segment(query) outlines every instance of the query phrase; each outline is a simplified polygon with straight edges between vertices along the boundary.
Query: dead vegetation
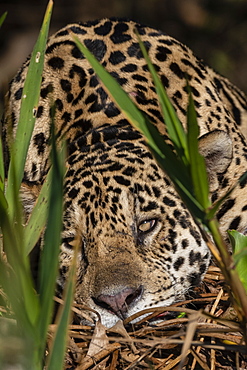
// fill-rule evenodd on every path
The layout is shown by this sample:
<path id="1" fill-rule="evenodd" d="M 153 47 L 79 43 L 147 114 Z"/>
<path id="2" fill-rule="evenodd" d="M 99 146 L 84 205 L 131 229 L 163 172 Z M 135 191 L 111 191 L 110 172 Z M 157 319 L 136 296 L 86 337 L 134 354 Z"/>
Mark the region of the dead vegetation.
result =
<path id="1" fill-rule="evenodd" d="M 151 369 L 160 370 L 184 369 L 197 370 L 216 370 L 220 369 L 231 370 L 242 370 L 247 369 L 247 347 L 234 311 L 230 304 L 229 299 L 220 270 L 216 266 L 211 266 L 201 286 L 194 289 L 190 298 L 171 307 L 144 310 L 122 322 L 121 321 L 108 331 L 98 320 L 95 327 L 76 325 L 70 325 L 68 348 L 65 361 L 65 370 L 88 370 L 86 369 L 109 370 Z M 157 316 L 164 316 L 164 320 L 154 323 Z M 135 318 L 135 324 L 128 323 Z M 51 326 L 51 336 L 55 327 Z M 79 307 L 74 310 L 78 312 Z"/>

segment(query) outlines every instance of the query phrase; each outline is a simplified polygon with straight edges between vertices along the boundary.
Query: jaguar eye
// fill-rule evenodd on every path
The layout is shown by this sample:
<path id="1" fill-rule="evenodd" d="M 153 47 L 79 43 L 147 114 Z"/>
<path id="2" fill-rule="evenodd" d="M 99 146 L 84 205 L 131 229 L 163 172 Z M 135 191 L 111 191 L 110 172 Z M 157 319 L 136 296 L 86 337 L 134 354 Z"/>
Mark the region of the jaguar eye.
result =
<path id="1" fill-rule="evenodd" d="M 151 220 L 146 220 L 140 223 L 138 229 L 140 232 L 145 233 L 151 232 L 155 227 L 157 223 L 157 219 L 149 219 Z"/>

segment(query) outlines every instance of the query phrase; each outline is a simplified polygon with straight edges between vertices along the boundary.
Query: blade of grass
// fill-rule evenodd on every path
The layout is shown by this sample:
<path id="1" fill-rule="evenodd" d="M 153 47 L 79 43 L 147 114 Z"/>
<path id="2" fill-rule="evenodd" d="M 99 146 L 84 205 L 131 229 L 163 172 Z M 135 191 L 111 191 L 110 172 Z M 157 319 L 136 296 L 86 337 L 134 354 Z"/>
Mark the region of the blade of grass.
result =
<path id="1" fill-rule="evenodd" d="M 32 306 L 33 319 L 30 320 L 30 316 L 28 310 L 26 306 L 26 298 L 22 294 L 22 285 L 20 281 L 21 280 L 19 271 L 15 272 L 9 267 L 8 267 L 4 261 L 3 262 L 0 257 L 0 267 L 1 271 L 0 278 L 0 283 L 5 292 L 7 292 L 8 300 L 11 304 L 12 309 L 15 313 L 15 317 L 21 330 L 31 337 L 35 338 L 33 326 L 33 323 L 35 323 L 38 316 L 35 305 L 33 305 L 33 301 L 28 300 L 28 303 Z M 35 301 L 38 302 L 38 300 Z"/>
<path id="2" fill-rule="evenodd" d="M 234 230 L 229 230 L 228 233 L 230 237 L 234 252 L 233 257 L 239 277 L 247 293 L 247 273 L 246 275 L 247 267 L 247 236 L 240 233 Z"/>
<path id="3" fill-rule="evenodd" d="M 150 59 L 146 49 L 138 33 L 136 31 L 137 35 L 139 44 L 144 57 L 148 65 L 149 70 L 153 79 L 159 100 L 163 115 L 165 124 L 168 132 L 169 137 L 173 143 L 176 150 L 185 165 L 188 165 L 188 153 L 186 139 L 186 134 L 169 99 L 162 83 Z"/>
<path id="4" fill-rule="evenodd" d="M 1 15 L 0 20 L 0 29 L 5 20 L 7 15 L 7 12 L 5 12 Z"/>
<path id="5" fill-rule="evenodd" d="M 13 193 L 13 172 L 16 172 L 15 176 L 16 186 L 18 190 L 22 180 L 24 167 L 29 144 L 34 126 L 39 98 L 43 67 L 44 59 L 45 47 L 47 40 L 49 26 L 53 4 L 52 0 L 50 0 L 48 4 L 44 19 L 38 39 L 33 50 L 23 90 L 21 108 L 19 120 L 14 144 L 12 148 L 10 148 L 11 156 L 6 192 L 6 196 L 9 206 L 9 214 L 13 217 L 15 202 L 15 197 Z"/>
<path id="6" fill-rule="evenodd" d="M 33 348 L 30 348 L 30 359 L 32 359 L 33 369 L 38 369 L 42 368 L 37 364 L 37 352 L 35 346 L 39 346 L 39 339 L 37 335 L 36 327 L 38 320 L 40 309 L 38 297 L 34 288 L 28 256 L 24 252 L 24 246 L 22 212 L 22 208 L 19 201 L 19 187 L 23 176 L 23 172 L 26 155 L 35 118 L 33 112 L 39 93 L 44 51 L 42 53 L 41 48 L 45 48 L 48 30 L 48 19 L 50 19 L 51 7 L 50 1 L 46 14 L 39 40 L 35 47 L 23 94 L 23 100 L 15 143 L 10 147 L 11 156 L 6 193 L 6 198 L 3 193 L 4 165 L 2 146 L 1 142 L 0 153 L 0 174 L 1 178 L 0 185 L 0 223 L 2 231 L 4 249 L 7 257 L 8 265 L 2 261 L 0 262 L 1 266 L 0 282 L 6 293 L 16 318 L 19 328 L 26 339 L 25 343 L 33 343 Z M 2 17 L 0 23 L 2 23 L 4 17 Z"/>
<path id="7" fill-rule="evenodd" d="M 8 262 L 11 266 L 17 277 L 16 282 L 18 289 L 19 305 L 18 301 L 14 301 L 13 308 L 18 319 L 21 312 L 25 312 L 28 318 L 30 325 L 27 324 L 27 328 L 36 324 L 39 311 L 39 304 L 37 296 L 34 289 L 29 260 L 24 252 L 24 235 L 22 217 L 22 209 L 19 200 L 19 186 L 22 179 L 25 159 L 25 153 L 29 144 L 30 135 L 24 135 L 29 130 L 25 130 L 25 126 L 31 126 L 27 123 L 33 120 L 32 108 L 34 109 L 34 103 L 33 96 L 38 97 L 41 78 L 44 50 L 42 53 L 41 48 L 45 49 L 45 45 L 47 37 L 49 21 L 53 2 L 49 2 L 39 39 L 34 50 L 26 82 L 26 87 L 24 87 L 22 107 L 21 108 L 20 121 L 18 126 L 16 140 L 11 151 L 10 170 L 8 176 L 8 182 L 6 192 L 6 198 L 4 201 L 4 195 L 1 193 L 1 214 L 0 219 L 3 235 L 4 247 Z M 11 292 L 7 289 L 7 293 L 11 296 Z M 42 56 L 38 58 L 40 52 Z M 29 96 L 25 100 L 25 95 Z M 7 201 L 8 207 L 5 206 Z M 7 280 L 4 284 L 8 284 Z M 28 119 L 31 115 L 31 120 Z"/>
<path id="8" fill-rule="evenodd" d="M 3 194 L 0 190 L 1 197 L 0 206 L 0 224 L 3 235 L 3 243 L 8 262 L 10 265 L 13 272 L 11 281 L 10 283 L 10 278 L 2 269 L 1 273 L 2 285 L 6 287 L 6 292 L 9 296 L 13 309 L 18 319 L 26 311 L 27 320 L 25 322 L 27 327 L 30 329 L 32 324 L 36 323 L 39 312 L 39 306 L 38 299 L 33 286 L 32 281 L 28 258 L 22 255 L 20 246 L 19 233 L 16 232 L 16 228 L 13 229 L 13 225 L 7 212 L 7 205 Z M 17 290 L 15 296 L 12 295 L 14 289 L 11 285 L 12 283 Z M 6 280 L 3 278 L 5 276 Z"/>
<path id="9" fill-rule="evenodd" d="M 28 255 L 34 247 L 38 241 L 43 230 L 44 230 L 47 219 L 48 209 L 48 197 L 50 189 L 51 179 L 51 171 L 49 171 L 45 181 L 42 187 L 35 205 L 27 225 L 25 226 L 24 230 L 25 250 L 25 254 Z"/>
<path id="10" fill-rule="evenodd" d="M 47 370 L 59 370 L 64 368 L 64 358 L 61 354 L 65 354 L 66 347 L 68 339 L 68 326 L 70 321 L 71 315 L 71 306 L 73 301 L 74 293 L 77 259 L 78 253 L 78 248 L 79 244 L 78 242 L 70 268 L 69 276 L 66 283 L 66 287 L 64 297 L 64 304 L 62 308 L 60 305 L 60 309 L 57 316 L 57 329 L 53 340 L 52 347 L 50 352 L 48 361 Z"/>
<path id="11" fill-rule="evenodd" d="M 62 155 L 57 152 L 55 141 L 54 124 L 51 124 L 51 143 L 52 147 L 51 154 L 51 160 L 52 164 L 51 173 L 51 185 L 49 197 L 49 205 L 47 225 L 44 238 L 44 246 L 41 255 L 39 282 L 40 303 L 42 301 L 40 317 L 38 325 L 40 336 L 43 340 L 41 347 L 41 353 L 43 353 L 45 346 L 46 334 L 51 318 L 54 305 L 53 299 L 58 271 L 58 265 L 61 236 L 63 207 L 63 180 L 65 169 L 65 150 L 62 151 Z"/>
<path id="12" fill-rule="evenodd" d="M 3 192 L 5 185 L 5 181 L 4 183 L 5 176 L 4 163 L 3 152 L 3 148 L 2 141 L 0 138 L 0 190 L 2 190 Z"/>
<path id="13" fill-rule="evenodd" d="M 182 199 L 186 204 L 190 211 L 194 214 L 196 219 L 204 219 L 204 213 L 203 208 L 193 195 L 192 190 L 193 189 L 192 184 L 188 175 L 185 171 L 185 167 L 183 166 L 182 162 L 177 160 L 177 158 L 171 149 L 164 141 L 162 137 L 159 133 L 155 126 L 147 121 L 146 124 L 146 131 L 148 130 L 159 149 L 159 151 L 163 151 L 163 156 L 161 157 L 158 152 L 151 147 L 151 151 L 159 164 L 165 173 L 169 176 Z"/>
<path id="14" fill-rule="evenodd" d="M 187 112 L 187 143 L 189 155 L 190 170 L 193 186 L 195 197 L 204 209 L 210 207 L 211 203 L 209 199 L 209 193 L 208 178 L 206 169 L 205 160 L 199 152 L 198 142 L 199 132 L 199 127 L 197 121 L 196 113 L 191 93 L 189 93 L 189 102 Z"/>
<path id="15" fill-rule="evenodd" d="M 176 113 L 171 103 L 156 71 L 149 57 L 145 47 L 139 35 L 137 34 L 139 43 L 144 57 L 148 64 L 149 69 L 153 79 L 159 99 L 168 133 L 170 138 L 174 145 L 178 158 L 181 158 L 185 167 L 191 169 L 192 181 L 190 185 L 187 184 L 186 188 L 194 191 L 195 198 L 201 206 L 200 209 L 210 207 L 208 182 L 206 169 L 203 157 L 199 154 L 198 145 L 199 128 L 197 123 L 197 119 L 193 101 L 191 94 L 189 94 L 189 103 L 187 113 L 187 123 L 188 121 L 187 130 L 188 128 L 187 136 L 182 125 L 178 118 Z M 200 217 L 204 218 L 203 213 L 200 213 Z M 169 177 L 170 175 L 170 171 L 168 171 Z M 199 215 L 197 212 L 197 219 Z"/>

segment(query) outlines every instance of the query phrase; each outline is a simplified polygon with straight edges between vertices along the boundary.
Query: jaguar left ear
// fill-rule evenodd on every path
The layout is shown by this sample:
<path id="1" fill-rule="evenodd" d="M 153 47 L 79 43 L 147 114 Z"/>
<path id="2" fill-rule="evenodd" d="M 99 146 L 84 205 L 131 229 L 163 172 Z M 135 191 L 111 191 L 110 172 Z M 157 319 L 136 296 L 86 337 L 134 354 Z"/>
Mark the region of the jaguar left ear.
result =
<path id="1" fill-rule="evenodd" d="M 232 160 L 233 154 L 232 140 L 226 132 L 219 130 L 215 130 L 204 135 L 199 138 L 199 150 L 201 154 L 205 159 L 209 179 L 210 189 L 211 192 L 216 191 L 219 185 L 218 182 L 217 175 L 225 172 Z"/>

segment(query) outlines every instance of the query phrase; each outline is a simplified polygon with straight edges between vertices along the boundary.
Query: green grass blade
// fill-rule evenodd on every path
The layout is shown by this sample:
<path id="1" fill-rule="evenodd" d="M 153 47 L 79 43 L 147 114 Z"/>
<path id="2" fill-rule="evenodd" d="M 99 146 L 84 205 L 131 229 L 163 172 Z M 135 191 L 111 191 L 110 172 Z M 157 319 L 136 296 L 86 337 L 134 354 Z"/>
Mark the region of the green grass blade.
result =
<path id="1" fill-rule="evenodd" d="M 3 235 L 4 249 L 9 263 L 13 271 L 11 283 L 15 285 L 17 299 L 14 299 L 9 282 L 8 274 L 6 274 L 2 285 L 6 287 L 6 292 L 11 298 L 12 307 L 16 315 L 17 319 L 20 319 L 20 325 L 24 325 L 25 328 L 34 328 L 37 323 L 37 319 L 39 314 L 39 301 L 34 288 L 28 256 L 24 253 L 24 234 L 22 216 L 22 209 L 19 199 L 19 188 L 23 175 L 24 164 L 30 136 L 32 131 L 30 122 L 34 124 L 33 111 L 39 95 L 39 89 L 41 78 L 42 66 L 45 52 L 40 49 L 45 49 L 45 45 L 47 37 L 47 32 L 52 5 L 51 1 L 48 6 L 39 39 L 35 47 L 26 82 L 23 94 L 23 99 L 20 118 L 16 136 L 16 141 L 10 149 L 11 153 L 10 167 L 6 192 L 6 199 L 0 190 L 0 222 Z M 26 322 L 21 316 L 27 316 Z M 4 271 L 1 271 L 1 277 L 4 276 Z M 3 176 L 3 169 L 1 169 L 1 176 Z"/>
<path id="2" fill-rule="evenodd" d="M 51 174 L 51 170 L 49 172 L 39 194 L 37 201 L 32 212 L 29 220 L 27 225 L 25 226 L 24 230 L 25 250 L 25 254 L 28 255 L 38 241 L 43 230 L 44 230 L 47 219 L 48 211 L 48 195 L 50 190 Z"/>
<path id="3" fill-rule="evenodd" d="M 165 124 L 168 132 L 169 137 L 173 143 L 176 150 L 179 155 L 183 161 L 186 166 L 188 163 L 188 159 L 186 138 L 186 134 L 182 125 L 178 118 L 176 113 L 169 99 L 162 83 L 150 59 L 146 49 L 139 35 L 137 34 L 141 50 L 146 61 L 154 82 L 162 111 L 164 119 Z"/>
<path id="4" fill-rule="evenodd" d="M 7 15 L 7 12 L 5 12 L 1 15 L 0 20 L 0 29 L 5 20 Z"/>
<path id="5" fill-rule="evenodd" d="M 3 243 L 8 262 L 11 267 L 11 275 L 5 273 L 5 270 L 1 270 L 0 277 L 2 286 L 6 288 L 6 292 L 10 299 L 12 306 L 17 318 L 21 319 L 20 315 L 26 315 L 27 319 L 25 322 L 27 327 L 36 324 L 39 312 L 39 305 L 32 281 L 28 258 L 24 256 L 20 247 L 20 233 L 16 231 L 16 226 L 11 221 L 7 212 L 7 203 L 1 190 L 0 193 L 0 224 L 3 235 Z M 13 290 L 16 289 L 16 293 L 13 297 Z"/>
<path id="6" fill-rule="evenodd" d="M 53 342 L 51 351 L 49 356 L 47 370 L 59 370 L 64 368 L 64 358 L 68 337 L 68 327 L 71 317 L 71 306 L 73 301 L 76 271 L 76 267 L 77 253 L 75 252 L 72 265 L 71 264 L 69 276 L 66 285 L 66 290 L 64 296 L 64 306 L 60 308 L 58 313 L 57 328 Z"/>
<path id="7" fill-rule="evenodd" d="M 0 138 L 0 190 L 2 190 L 3 192 L 4 188 L 5 182 L 4 183 L 5 175 L 4 165 L 3 148 L 2 141 Z"/>
<path id="8" fill-rule="evenodd" d="M 63 180 L 65 169 L 64 162 L 65 154 L 65 150 L 63 150 L 62 155 L 57 152 L 55 145 L 55 135 L 53 131 L 52 134 L 52 142 L 51 161 L 52 165 L 51 172 L 51 185 L 49 197 L 49 205 L 47 226 L 44 238 L 44 246 L 41 255 L 39 282 L 39 286 L 40 302 L 42 302 L 39 323 L 39 327 L 40 337 L 44 339 L 42 351 L 44 350 L 47 330 L 51 317 L 54 304 L 53 299 L 58 271 L 58 259 L 60 247 L 62 223 L 63 205 Z M 55 126 L 52 124 L 52 132 Z"/>
<path id="9" fill-rule="evenodd" d="M 44 19 L 38 39 L 33 51 L 28 71 L 23 90 L 21 108 L 19 120 L 14 144 L 11 150 L 11 156 L 8 180 L 6 191 L 6 197 L 8 201 L 10 214 L 13 215 L 14 209 L 14 204 L 13 193 L 11 189 L 13 185 L 13 172 L 16 171 L 15 178 L 17 190 L 18 190 L 22 180 L 24 167 L 28 148 L 35 121 L 35 113 L 37 110 L 40 92 L 40 88 L 41 83 L 45 49 L 53 3 L 50 0 L 46 11 Z"/>
<path id="10" fill-rule="evenodd" d="M 209 190 L 207 173 L 206 169 L 205 160 L 199 152 L 198 142 L 199 130 L 196 113 L 192 97 L 190 92 L 189 97 L 189 103 L 187 111 L 187 141 L 189 156 L 190 170 L 193 186 L 195 197 L 204 209 L 207 209 L 211 204 L 209 198 Z"/>
<path id="11" fill-rule="evenodd" d="M 24 238 L 23 217 L 22 206 L 20 202 L 19 193 L 19 189 L 16 180 L 16 170 L 15 161 L 12 161 L 12 167 L 13 171 L 11 176 L 12 182 L 11 186 L 9 186 L 9 195 L 12 197 L 8 199 L 5 193 L 6 200 L 8 204 L 7 213 L 8 221 L 12 226 L 12 232 L 18 242 L 15 245 L 15 249 L 16 247 L 18 252 L 22 256 L 24 248 Z M 12 248 L 10 243 L 5 244 L 6 253 L 9 259 L 8 252 L 9 248 Z M 10 211 L 10 203 L 12 206 L 12 214 Z M 23 260 L 25 260 L 25 256 L 23 254 Z M 15 225 L 13 228 L 13 223 Z"/>
<path id="12" fill-rule="evenodd" d="M 247 236 L 240 233 L 234 230 L 231 230 L 227 232 L 229 234 L 234 253 L 233 252 L 233 257 L 234 261 L 236 264 L 236 269 L 240 279 L 247 293 L 247 273 L 246 275 L 247 267 Z"/>
<path id="13" fill-rule="evenodd" d="M 0 189 L 0 207 L 1 211 L 0 218 L 0 224 L 2 224 L 4 220 L 5 214 L 7 214 L 8 204 L 5 197 L 4 192 L 4 190 L 2 189 Z"/>
<path id="14" fill-rule="evenodd" d="M 11 304 L 12 309 L 19 325 L 20 329 L 24 331 L 29 335 L 34 338 L 35 336 L 33 327 L 36 322 L 38 314 L 37 306 L 33 305 L 33 301 L 25 298 L 27 295 L 23 296 L 22 291 L 22 286 L 21 279 L 23 282 L 22 275 L 20 277 L 20 269 L 22 269 L 22 266 L 20 266 L 19 270 L 15 272 L 10 268 L 0 259 L 0 267 L 1 271 L 0 276 L 0 284 L 4 291 L 8 295 L 8 300 Z M 29 312 L 32 308 L 32 315 L 31 319 Z M 27 307 L 27 303 L 32 306 Z M 33 286 L 32 289 L 34 291 Z"/>

